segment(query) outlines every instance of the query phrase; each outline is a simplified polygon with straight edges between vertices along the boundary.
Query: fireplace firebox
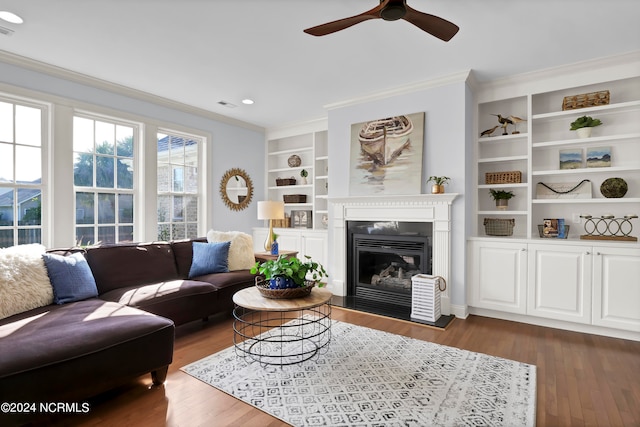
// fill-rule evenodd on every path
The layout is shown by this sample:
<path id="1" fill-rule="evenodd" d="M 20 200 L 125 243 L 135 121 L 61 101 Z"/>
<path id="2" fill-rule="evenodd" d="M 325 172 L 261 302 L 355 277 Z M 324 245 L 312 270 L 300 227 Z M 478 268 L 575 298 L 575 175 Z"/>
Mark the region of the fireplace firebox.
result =
<path id="1" fill-rule="evenodd" d="M 405 317 L 411 313 L 411 276 L 421 273 L 432 274 L 432 230 L 431 223 L 371 222 L 350 221 L 348 225 L 349 237 L 347 241 L 348 273 L 347 297 L 351 299 L 355 305 L 367 306 L 374 311 Z"/>

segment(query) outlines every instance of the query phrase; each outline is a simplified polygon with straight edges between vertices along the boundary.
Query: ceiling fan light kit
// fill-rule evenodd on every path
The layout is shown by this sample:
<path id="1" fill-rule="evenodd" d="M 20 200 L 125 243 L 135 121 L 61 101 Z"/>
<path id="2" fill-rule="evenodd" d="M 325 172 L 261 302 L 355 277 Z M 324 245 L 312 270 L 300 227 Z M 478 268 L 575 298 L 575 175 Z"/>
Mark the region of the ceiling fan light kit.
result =
<path id="1" fill-rule="evenodd" d="M 374 8 L 361 14 L 312 27 L 304 30 L 305 33 L 316 36 L 321 36 L 333 33 L 342 30 L 369 19 L 382 19 L 386 21 L 392 21 L 403 19 L 430 34 L 446 42 L 450 40 L 459 30 L 458 26 L 446 20 L 439 17 L 421 12 L 411 8 L 406 4 L 406 0 L 380 0 L 380 4 Z"/>

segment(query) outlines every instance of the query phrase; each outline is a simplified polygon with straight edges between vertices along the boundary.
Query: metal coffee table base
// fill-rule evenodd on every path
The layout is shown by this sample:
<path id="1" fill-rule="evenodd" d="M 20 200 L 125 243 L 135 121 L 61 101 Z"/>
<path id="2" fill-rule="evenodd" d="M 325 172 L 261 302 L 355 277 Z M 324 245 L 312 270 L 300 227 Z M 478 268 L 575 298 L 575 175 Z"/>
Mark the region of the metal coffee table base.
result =
<path id="1" fill-rule="evenodd" d="M 331 305 L 327 303 L 311 308 L 282 311 L 259 311 L 236 306 L 233 312 L 234 318 L 234 344 L 237 354 L 251 359 L 265 365 L 274 365 L 285 366 L 304 362 L 313 358 L 328 346 L 331 338 Z"/>

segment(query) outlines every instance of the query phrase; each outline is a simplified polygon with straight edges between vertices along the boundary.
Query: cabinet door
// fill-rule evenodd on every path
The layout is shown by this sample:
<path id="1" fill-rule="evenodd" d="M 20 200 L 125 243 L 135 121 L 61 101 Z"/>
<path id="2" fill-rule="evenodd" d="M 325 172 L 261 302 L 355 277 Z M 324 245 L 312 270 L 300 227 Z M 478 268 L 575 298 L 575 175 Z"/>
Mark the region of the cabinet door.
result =
<path id="1" fill-rule="evenodd" d="M 581 323 L 591 323 L 591 274 L 592 256 L 589 247 L 565 245 L 542 245 L 533 244 L 528 245 L 529 259 L 527 314 L 554 319 L 570 321 Z"/>
<path id="2" fill-rule="evenodd" d="M 325 234 L 317 234 L 312 235 L 302 235 L 302 249 L 299 256 L 303 261 L 305 255 L 310 256 L 312 260 L 321 264 L 326 268 L 327 254 L 327 239 Z"/>
<path id="3" fill-rule="evenodd" d="M 526 243 L 483 242 L 475 241 L 470 243 L 471 251 L 471 276 L 469 280 L 471 290 L 470 305 L 476 307 L 523 314 L 526 312 L 526 276 L 527 272 Z"/>
<path id="4" fill-rule="evenodd" d="M 297 230 L 282 229 L 274 230 L 278 236 L 279 249 L 286 251 L 295 251 L 300 252 L 302 248 L 301 241 L 301 232 Z"/>
<path id="5" fill-rule="evenodd" d="M 593 290 L 593 323 L 597 325 L 640 332 L 640 249 L 626 249 L 599 247 L 594 247 Z"/>

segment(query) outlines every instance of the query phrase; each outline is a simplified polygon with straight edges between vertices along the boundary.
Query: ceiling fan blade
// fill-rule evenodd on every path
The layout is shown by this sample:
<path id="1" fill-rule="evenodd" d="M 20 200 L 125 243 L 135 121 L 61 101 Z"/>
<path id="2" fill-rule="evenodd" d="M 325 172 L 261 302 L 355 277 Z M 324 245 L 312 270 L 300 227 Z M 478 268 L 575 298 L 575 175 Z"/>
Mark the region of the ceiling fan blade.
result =
<path id="1" fill-rule="evenodd" d="M 374 8 L 361 14 L 312 27 L 304 30 L 305 33 L 316 36 L 321 36 L 333 33 L 342 30 L 366 20 L 380 18 L 380 12 L 389 0 L 385 0 Z"/>
<path id="2" fill-rule="evenodd" d="M 459 27 L 453 23 L 439 17 L 421 12 L 406 6 L 406 15 L 402 18 L 426 32 L 446 42 L 447 42 L 459 31 Z"/>

